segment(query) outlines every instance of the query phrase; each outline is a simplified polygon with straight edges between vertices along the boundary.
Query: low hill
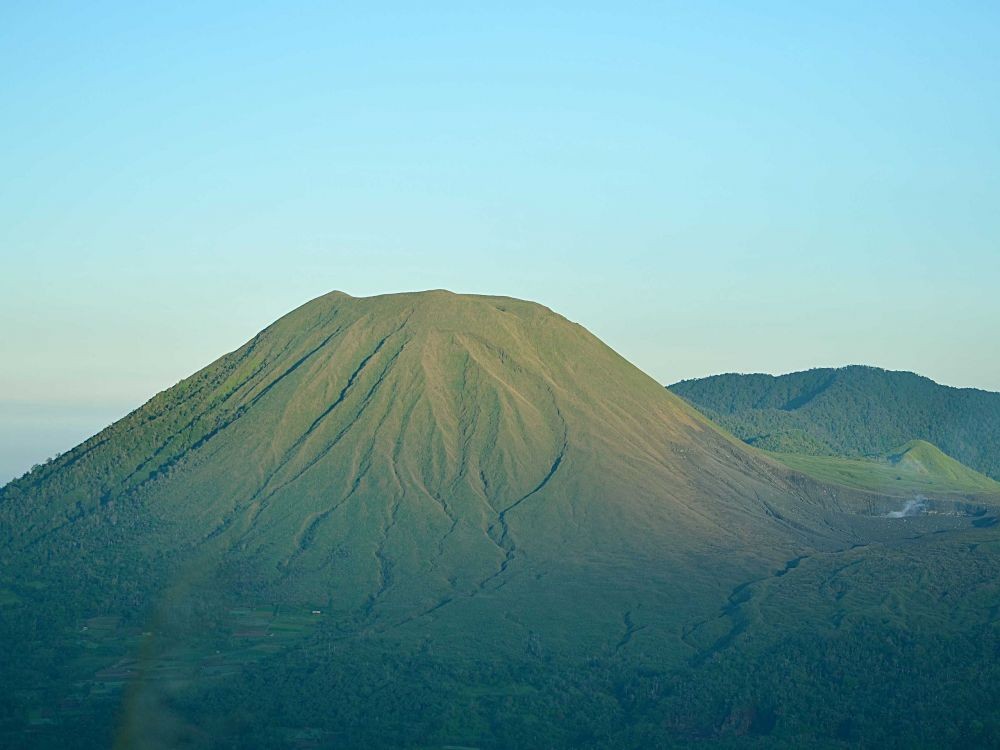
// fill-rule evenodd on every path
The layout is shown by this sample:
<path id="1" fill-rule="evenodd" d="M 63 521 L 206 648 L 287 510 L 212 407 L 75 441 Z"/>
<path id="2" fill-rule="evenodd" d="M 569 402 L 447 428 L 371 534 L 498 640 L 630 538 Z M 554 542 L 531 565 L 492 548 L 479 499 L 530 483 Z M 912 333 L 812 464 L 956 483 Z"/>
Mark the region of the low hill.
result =
<path id="1" fill-rule="evenodd" d="M 931 493 L 944 494 L 980 494 L 1000 496 L 1000 483 L 959 463 L 942 452 L 935 446 L 925 441 L 915 440 L 886 456 L 875 459 L 855 459 L 832 456 L 815 456 L 774 452 L 770 454 L 777 460 L 820 481 L 893 495 Z"/>
<path id="2" fill-rule="evenodd" d="M 779 376 L 759 374 L 728 374 L 682 381 L 669 388 L 745 442 L 765 450 L 799 454 L 856 457 L 882 457 L 913 439 L 928 441 L 959 462 L 995 479 L 1000 479 L 1000 393 L 948 387 L 916 374 L 859 366 L 834 369 L 816 369 Z"/>

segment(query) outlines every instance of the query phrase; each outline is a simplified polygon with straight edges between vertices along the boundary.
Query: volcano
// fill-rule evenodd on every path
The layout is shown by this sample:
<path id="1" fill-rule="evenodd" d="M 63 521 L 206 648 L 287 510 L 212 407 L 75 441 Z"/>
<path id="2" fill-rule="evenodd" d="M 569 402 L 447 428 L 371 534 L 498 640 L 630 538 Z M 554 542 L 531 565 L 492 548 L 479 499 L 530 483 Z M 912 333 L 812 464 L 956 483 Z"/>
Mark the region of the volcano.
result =
<path id="1" fill-rule="evenodd" d="M 127 745 L 213 744 L 199 727 L 222 720 L 218 712 L 195 722 L 185 691 L 217 691 L 224 677 L 256 697 L 282 681 L 307 682 L 318 668 L 366 686 L 356 697 L 344 682 L 315 710 L 342 723 L 332 731 L 343 743 L 406 745 L 443 731 L 437 684 L 419 665 L 434 663 L 461 684 L 511 695 L 496 670 L 572 670 L 607 659 L 662 670 L 704 663 L 736 640 L 742 628 L 727 618 L 748 583 L 788 573 L 811 556 L 832 555 L 873 539 L 891 540 L 911 533 L 884 519 L 891 500 L 816 483 L 733 438 L 585 330 L 541 305 L 509 298 L 434 291 L 359 298 L 335 292 L 311 301 L 81 445 L 3 488 L 0 495 L 2 584 L 8 593 L 8 639 L 37 656 L 46 642 L 62 652 L 52 684 L 91 685 L 108 669 L 119 669 L 124 698 L 108 698 L 109 728 Z M 351 702 L 385 688 L 385 680 L 432 697 L 428 708 L 386 730 Z M 37 671 L 8 654 L 4 669 L 25 691 L 38 683 Z M 105 626 L 118 646 L 82 642 Z M 254 723 L 226 709 L 226 732 Z M 460 729 L 480 743 L 498 729 Z M 558 745 L 571 735 L 529 735 Z M 933 520 L 938 526 L 965 522 L 942 514 Z"/>

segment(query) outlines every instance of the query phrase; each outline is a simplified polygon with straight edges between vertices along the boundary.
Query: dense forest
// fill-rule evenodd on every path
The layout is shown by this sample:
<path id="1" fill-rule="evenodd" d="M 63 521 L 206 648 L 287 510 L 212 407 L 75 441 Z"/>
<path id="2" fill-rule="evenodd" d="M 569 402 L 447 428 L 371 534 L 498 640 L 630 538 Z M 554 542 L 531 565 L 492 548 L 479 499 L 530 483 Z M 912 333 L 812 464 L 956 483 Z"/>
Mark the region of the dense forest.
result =
<path id="1" fill-rule="evenodd" d="M 815 555 L 739 589 L 715 615 L 676 634 L 690 647 L 690 657 L 681 665 L 664 660 L 660 639 L 638 631 L 629 645 L 568 660 L 544 634 L 529 635 L 516 650 L 473 653 L 430 629 L 418 640 L 346 634 L 326 616 L 262 604 L 237 607 L 219 596 L 219 587 L 169 594 L 152 607 L 159 613 L 133 621 L 107 615 L 60 623 L 31 623 L 31 609 L 44 607 L 45 591 L 15 586 L 19 598 L 4 605 L 2 661 L 16 690 L 0 691 L 0 743 L 9 748 L 176 747 L 203 748 L 431 747 L 504 748 L 727 748 L 992 747 L 1000 729 L 1000 630 L 996 604 L 1000 590 L 995 575 L 1000 552 L 994 525 L 983 523 L 973 529 L 929 535 L 904 542 Z"/>
<path id="2" fill-rule="evenodd" d="M 853 366 L 836 369 L 816 369 L 779 376 L 760 374 L 728 374 L 682 381 L 669 388 L 744 441 L 761 449 L 789 453 L 859 457 L 882 457 L 913 439 L 926 440 L 962 463 L 996 479 L 1000 477 L 1000 393 L 944 386 L 914 373 L 882 370 L 874 367 Z"/>

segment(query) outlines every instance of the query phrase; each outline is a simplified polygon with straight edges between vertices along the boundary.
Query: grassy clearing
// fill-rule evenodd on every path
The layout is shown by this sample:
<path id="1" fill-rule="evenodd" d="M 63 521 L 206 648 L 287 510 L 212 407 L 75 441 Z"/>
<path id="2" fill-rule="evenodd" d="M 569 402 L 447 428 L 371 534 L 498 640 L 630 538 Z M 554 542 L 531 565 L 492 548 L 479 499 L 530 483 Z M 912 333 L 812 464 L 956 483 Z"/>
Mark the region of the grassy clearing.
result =
<path id="1" fill-rule="evenodd" d="M 943 453 L 934 446 L 923 441 L 914 441 L 882 459 L 861 459 L 781 453 L 770 453 L 771 456 L 792 468 L 823 482 L 888 494 L 908 494 L 931 493 L 954 494 L 980 493 L 1000 495 L 1000 483 L 961 464 Z"/>

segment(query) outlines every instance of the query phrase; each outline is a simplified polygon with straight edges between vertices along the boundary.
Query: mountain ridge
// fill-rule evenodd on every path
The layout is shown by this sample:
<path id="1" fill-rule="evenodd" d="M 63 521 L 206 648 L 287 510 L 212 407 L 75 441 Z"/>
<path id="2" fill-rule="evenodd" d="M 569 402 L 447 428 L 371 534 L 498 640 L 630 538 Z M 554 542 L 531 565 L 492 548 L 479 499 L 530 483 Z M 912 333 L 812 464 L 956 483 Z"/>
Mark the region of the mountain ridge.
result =
<path id="1" fill-rule="evenodd" d="M 744 441 L 767 450 L 810 455 L 840 455 L 848 457 L 881 456 L 910 440 L 922 438 L 962 463 L 995 479 L 1000 478 L 1000 394 L 980 389 L 947 387 L 914 373 L 854 365 L 842 368 L 820 368 L 778 376 L 762 374 L 727 374 L 682 381 L 668 387 Z"/>

